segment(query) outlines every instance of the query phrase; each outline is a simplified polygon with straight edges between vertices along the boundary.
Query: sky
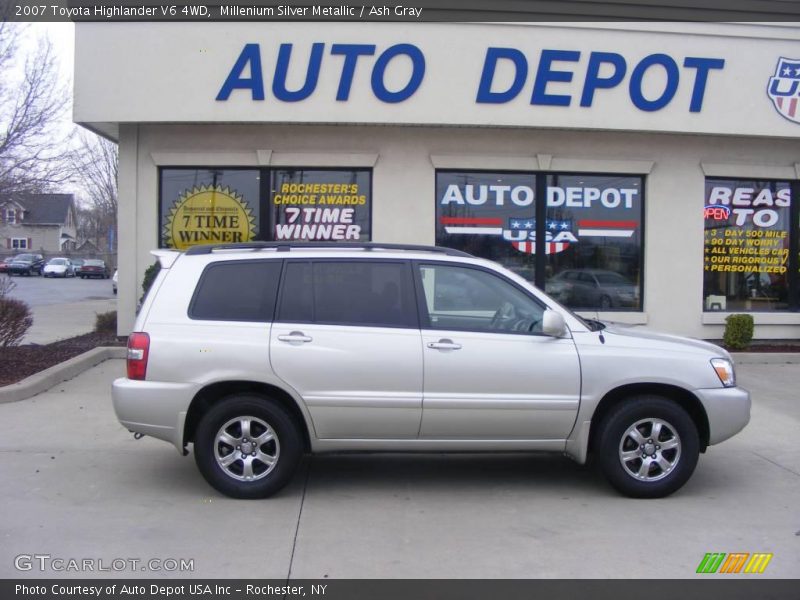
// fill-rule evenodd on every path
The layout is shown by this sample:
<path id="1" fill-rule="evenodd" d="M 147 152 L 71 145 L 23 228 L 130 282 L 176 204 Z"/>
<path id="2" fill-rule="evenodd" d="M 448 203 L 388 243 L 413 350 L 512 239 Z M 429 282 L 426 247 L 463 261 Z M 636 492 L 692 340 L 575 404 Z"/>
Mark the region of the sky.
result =
<path id="1" fill-rule="evenodd" d="M 77 128 L 83 135 L 93 135 L 88 131 L 76 126 L 72 121 L 72 109 L 71 100 L 73 89 L 74 51 L 74 25 L 71 21 L 63 23 L 36 23 L 26 24 L 20 43 L 20 50 L 27 53 L 35 51 L 39 39 L 44 36 L 48 38 L 53 46 L 58 62 L 60 80 L 68 91 L 70 98 L 69 106 L 58 126 L 64 134 L 68 134 Z M 75 184 L 67 184 L 62 191 L 74 193 L 80 199 L 82 190 Z"/>

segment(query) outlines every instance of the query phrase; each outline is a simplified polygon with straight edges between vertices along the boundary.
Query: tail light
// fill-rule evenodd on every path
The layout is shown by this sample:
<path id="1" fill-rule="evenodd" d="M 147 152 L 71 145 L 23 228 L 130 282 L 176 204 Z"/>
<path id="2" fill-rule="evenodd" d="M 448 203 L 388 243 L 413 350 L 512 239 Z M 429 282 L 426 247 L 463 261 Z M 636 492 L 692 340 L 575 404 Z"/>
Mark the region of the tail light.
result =
<path id="1" fill-rule="evenodd" d="M 146 380 L 146 374 L 149 351 L 150 339 L 148 333 L 134 332 L 128 337 L 127 354 L 127 378 L 134 380 Z"/>

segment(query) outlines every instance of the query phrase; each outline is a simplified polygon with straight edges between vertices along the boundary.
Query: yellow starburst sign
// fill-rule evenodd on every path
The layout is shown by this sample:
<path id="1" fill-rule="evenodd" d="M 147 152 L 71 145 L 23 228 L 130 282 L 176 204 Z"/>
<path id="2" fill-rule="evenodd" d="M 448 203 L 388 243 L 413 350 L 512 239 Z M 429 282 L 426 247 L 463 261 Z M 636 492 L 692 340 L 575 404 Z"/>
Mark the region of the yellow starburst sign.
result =
<path id="1" fill-rule="evenodd" d="M 246 201 L 234 190 L 217 186 L 203 186 L 185 191 L 175 202 L 169 212 L 163 232 L 164 241 L 168 247 L 180 250 L 184 250 L 196 244 L 230 243 L 251 241 L 255 236 L 255 218 Z"/>

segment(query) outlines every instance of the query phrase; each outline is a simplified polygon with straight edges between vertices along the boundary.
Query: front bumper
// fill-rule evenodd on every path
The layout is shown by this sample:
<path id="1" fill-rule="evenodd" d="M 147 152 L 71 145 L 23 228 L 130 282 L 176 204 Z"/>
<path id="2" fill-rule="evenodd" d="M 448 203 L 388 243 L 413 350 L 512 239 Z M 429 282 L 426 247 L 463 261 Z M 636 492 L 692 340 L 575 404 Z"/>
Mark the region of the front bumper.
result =
<path id="1" fill-rule="evenodd" d="M 716 388 L 694 390 L 705 409 L 709 424 L 709 445 L 717 444 L 731 437 L 740 431 L 748 424 L 750 417 L 751 399 L 748 391 L 738 387 Z"/>
<path id="2" fill-rule="evenodd" d="M 121 424 L 131 431 L 153 437 L 171 443 L 182 453 L 184 448 L 183 437 L 186 415 L 192 400 L 200 387 L 194 384 L 142 381 L 119 378 L 112 383 L 112 397 L 114 409 Z"/>

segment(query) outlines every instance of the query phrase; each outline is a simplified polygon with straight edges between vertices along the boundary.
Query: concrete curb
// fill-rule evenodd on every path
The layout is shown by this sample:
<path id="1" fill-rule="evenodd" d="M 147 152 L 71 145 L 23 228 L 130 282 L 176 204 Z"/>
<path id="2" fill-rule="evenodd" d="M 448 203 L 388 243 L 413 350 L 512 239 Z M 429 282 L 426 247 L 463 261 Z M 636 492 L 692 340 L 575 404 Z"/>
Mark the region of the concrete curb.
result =
<path id="1" fill-rule="evenodd" d="M 109 359 L 117 358 L 122 359 L 126 357 L 126 347 L 97 347 L 73 358 L 35 374 L 19 382 L 5 386 L 0 388 L 0 404 L 14 402 L 30 398 L 62 382 L 73 378 L 88 369 Z"/>
<path id="2" fill-rule="evenodd" d="M 730 353 L 736 364 L 800 364 L 800 352 L 785 353 L 753 352 Z"/>

